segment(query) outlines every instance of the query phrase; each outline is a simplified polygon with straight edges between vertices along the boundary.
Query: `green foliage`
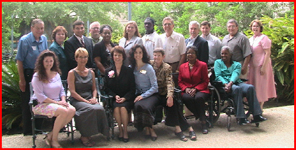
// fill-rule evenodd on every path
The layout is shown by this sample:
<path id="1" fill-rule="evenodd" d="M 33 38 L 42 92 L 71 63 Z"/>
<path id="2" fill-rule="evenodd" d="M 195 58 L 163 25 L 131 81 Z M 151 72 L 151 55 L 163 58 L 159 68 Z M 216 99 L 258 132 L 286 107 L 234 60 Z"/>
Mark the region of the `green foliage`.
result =
<path id="1" fill-rule="evenodd" d="M 271 52 L 271 58 L 273 63 L 273 67 L 275 75 L 275 78 L 277 82 L 277 91 L 279 99 L 284 99 L 288 101 L 294 101 L 294 21 L 293 16 L 289 17 L 287 16 L 273 19 L 267 16 L 262 17 L 261 20 L 264 26 L 263 34 L 267 35 L 271 39 L 272 43 Z M 251 31 L 246 32 L 247 36 Z"/>
<path id="2" fill-rule="evenodd" d="M 21 101 L 20 96 L 21 98 L 21 92 L 19 88 L 19 77 L 16 63 L 12 59 L 8 62 L 2 64 L 2 119 L 3 123 L 7 129 L 11 128 L 13 124 L 20 123 L 21 121 Z"/>

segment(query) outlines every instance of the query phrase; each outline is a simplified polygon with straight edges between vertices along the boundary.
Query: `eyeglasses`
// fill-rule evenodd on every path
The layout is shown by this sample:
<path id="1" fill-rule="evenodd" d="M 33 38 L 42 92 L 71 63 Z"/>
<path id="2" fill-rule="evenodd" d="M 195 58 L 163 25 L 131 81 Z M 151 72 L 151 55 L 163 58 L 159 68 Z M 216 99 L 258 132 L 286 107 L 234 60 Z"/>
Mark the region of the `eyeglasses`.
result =
<path id="1" fill-rule="evenodd" d="M 87 56 L 86 56 L 82 57 L 84 56 L 80 56 L 77 58 L 83 59 L 87 59 L 89 57 Z"/>
<path id="2" fill-rule="evenodd" d="M 99 28 L 97 27 L 93 27 L 95 28 L 90 28 L 94 30 L 99 30 Z"/>
<path id="3" fill-rule="evenodd" d="M 233 25 L 229 25 L 231 26 L 227 26 L 227 28 L 236 28 L 238 26 Z"/>
<path id="4" fill-rule="evenodd" d="M 162 25 L 166 26 L 171 26 L 173 24 L 169 23 L 166 23 Z"/>

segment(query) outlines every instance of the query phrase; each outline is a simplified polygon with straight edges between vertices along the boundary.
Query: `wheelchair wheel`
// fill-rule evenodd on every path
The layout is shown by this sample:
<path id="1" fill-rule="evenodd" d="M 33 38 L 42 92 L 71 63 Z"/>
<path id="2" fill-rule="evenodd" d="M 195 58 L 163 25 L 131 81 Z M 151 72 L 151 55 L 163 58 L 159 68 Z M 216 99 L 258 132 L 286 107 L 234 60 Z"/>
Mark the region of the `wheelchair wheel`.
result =
<path id="1" fill-rule="evenodd" d="M 209 120 L 211 126 L 217 121 L 220 116 L 221 107 L 220 104 L 221 101 L 219 92 L 218 91 L 214 86 L 210 85 L 209 87 L 210 91 L 210 97 L 206 104 L 206 114 L 207 120 Z"/>

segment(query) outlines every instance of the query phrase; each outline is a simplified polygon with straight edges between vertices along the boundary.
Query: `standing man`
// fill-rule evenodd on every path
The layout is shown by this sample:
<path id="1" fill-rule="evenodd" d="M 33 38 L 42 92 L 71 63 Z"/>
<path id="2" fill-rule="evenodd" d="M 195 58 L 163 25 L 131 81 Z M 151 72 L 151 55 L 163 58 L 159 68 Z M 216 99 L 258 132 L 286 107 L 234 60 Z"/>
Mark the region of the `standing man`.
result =
<path id="1" fill-rule="evenodd" d="M 165 17 L 162 22 L 163 24 L 163 28 L 165 32 L 165 33 L 160 35 L 163 44 L 163 48 L 165 52 L 166 56 L 164 59 L 164 62 L 168 63 L 172 68 L 173 73 L 177 71 L 180 65 L 185 62 L 185 51 L 186 53 L 185 39 L 183 35 L 179 33 L 174 32 L 173 30 L 174 26 L 174 22 L 172 18 L 170 17 Z M 173 81 L 176 83 L 176 80 Z"/>
<path id="2" fill-rule="evenodd" d="M 32 134 L 32 130 L 31 117 L 29 104 L 30 96 L 29 81 L 30 83 L 34 72 L 35 64 L 37 58 L 42 51 L 48 49 L 47 38 L 43 35 L 44 31 L 44 22 L 40 19 L 34 19 L 31 24 L 31 32 L 26 35 L 22 36 L 20 40 L 19 41 L 17 55 L 16 54 L 17 66 L 20 80 L 19 82 L 19 86 L 22 92 L 21 94 L 22 104 L 22 112 L 23 130 L 23 134 L 26 135 L 30 135 Z M 37 120 L 37 125 L 36 125 L 38 128 L 38 122 Z"/>
<path id="3" fill-rule="evenodd" d="M 144 22 L 144 26 L 146 31 L 145 35 L 142 38 L 143 44 L 145 47 L 150 58 L 150 60 L 153 60 L 153 52 L 155 49 L 156 48 L 161 47 L 161 48 L 163 47 L 161 38 L 160 37 L 156 32 L 154 29 L 155 21 L 155 20 L 149 17 L 147 17 Z"/>
<path id="4" fill-rule="evenodd" d="M 95 63 L 94 65 L 92 56 L 93 48 L 93 44 L 91 39 L 84 36 L 83 35 L 85 30 L 84 26 L 84 22 L 80 20 L 78 20 L 73 23 L 73 29 L 74 35 L 69 38 L 64 44 L 65 50 L 65 54 L 67 58 L 69 69 L 70 70 L 76 67 L 77 65 L 77 63 L 74 55 L 76 50 L 80 47 L 84 47 L 88 52 L 88 61 L 86 65 L 87 68 L 95 68 Z"/>
<path id="5" fill-rule="evenodd" d="M 208 42 L 204 39 L 199 36 L 200 26 L 200 24 L 196 21 L 191 21 L 189 24 L 189 28 L 190 38 L 186 39 L 185 42 L 187 47 L 190 46 L 194 45 L 198 50 L 197 59 L 206 63 L 207 65 L 208 63 L 209 55 L 209 51 Z"/>
<path id="6" fill-rule="evenodd" d="M 222 44 L 219 38 L 211 34 L 210 35 L 211 25 L 208 21 L 203 21 L 201 24 L 201 25 L 200 29 L 202 33 L 201 37 L 207 40 L 209 49 L 209 55 L 208 66 L 213 66 L 216 59 L 220 59 L 221 57 L 220 53 L 222 45 Z"/>
<path id="7" fill-rule="evenodd" d="M 232 59 L 235 61 L 240 62 L 242 65 L 241 74 L 240 78 L 242 78 L 246 79 L 247 77 L 247 72 L 248 66 L 251 56 L 252 53 L 250 45 L 249 40 L 245 35 L 239 32 L 238 31 L 238 24 L 236 20 L 232 19 L 230 19 L 227 23 L 227 31 L 230 33 L 224 37 L 222 41 L 222 46 L 229 46 L 233 51 Z"/>
<path id="8" fill-rule="evenodd" d="M 104 37 L 100 36 L 100 23 L 97 21 L 93 22 L 90 24 L 90 26 L 89 31 L 91 35 L 89 38 L 92 39 L 93 45 L 93 46 L 97 43 L 101 42 L 103 38 Z"/>

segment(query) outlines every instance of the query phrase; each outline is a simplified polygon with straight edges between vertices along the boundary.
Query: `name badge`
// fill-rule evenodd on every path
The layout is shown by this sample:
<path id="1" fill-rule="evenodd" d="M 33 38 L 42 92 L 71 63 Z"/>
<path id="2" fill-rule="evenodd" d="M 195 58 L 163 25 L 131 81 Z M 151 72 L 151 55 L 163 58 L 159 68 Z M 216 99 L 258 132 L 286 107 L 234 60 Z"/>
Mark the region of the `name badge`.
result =
<path id="1" fill-rule="evenodd" d="M 34 50 L 37 50 L 37 46 L 32 46 L 33 51 Z"/>

